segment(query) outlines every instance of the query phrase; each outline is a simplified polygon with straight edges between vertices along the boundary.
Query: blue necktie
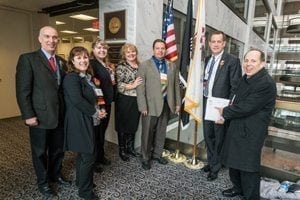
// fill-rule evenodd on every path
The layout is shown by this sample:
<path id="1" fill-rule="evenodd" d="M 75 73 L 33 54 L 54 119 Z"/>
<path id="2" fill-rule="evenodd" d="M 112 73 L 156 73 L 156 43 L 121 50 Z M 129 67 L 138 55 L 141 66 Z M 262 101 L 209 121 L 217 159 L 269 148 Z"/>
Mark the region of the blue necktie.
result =
<path id="1" fill-rule="evenodd" d="M 213 55 L 212 59 L 208 72 L 208 76 L 206 82 L 206 83 L 203 94 L 207 97 L 208 95 L 209 86 L 209 82 L 213 69 L 215 62 L 215 58 Z"/>

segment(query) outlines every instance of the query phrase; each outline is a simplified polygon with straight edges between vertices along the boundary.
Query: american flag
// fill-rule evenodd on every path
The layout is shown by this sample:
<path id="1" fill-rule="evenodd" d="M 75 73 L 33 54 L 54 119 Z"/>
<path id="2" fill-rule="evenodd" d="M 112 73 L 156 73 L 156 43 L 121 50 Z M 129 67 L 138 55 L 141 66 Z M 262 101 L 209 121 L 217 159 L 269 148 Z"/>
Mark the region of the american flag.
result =
<path id="1" fill-rule="evenodd" d="M 178 59 L 178 55 L 176 43 L 175 32 L 174 26 L 173 11 L 173 0 L 168 0 L 168 4 L 165 11 L 163 25 L 162 37 L 165 42 L 166 42 L 166 59 L 170 60 L 170 61 L 174 62 Z"/>

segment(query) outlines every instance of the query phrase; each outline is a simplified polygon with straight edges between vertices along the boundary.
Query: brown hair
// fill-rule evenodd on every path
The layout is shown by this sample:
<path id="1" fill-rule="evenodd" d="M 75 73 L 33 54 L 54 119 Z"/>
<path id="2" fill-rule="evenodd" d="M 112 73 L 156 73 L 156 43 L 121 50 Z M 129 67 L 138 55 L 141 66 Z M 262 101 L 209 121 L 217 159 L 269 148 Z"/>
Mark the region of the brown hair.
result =
<path id="1" fill-rule="evenodd" d="M 155 45 L 157 43 L 164 43 L 164 44 L 166 48 L 166 42 L 164 40 L 160 39 L 157 39 L 153 41 L 153 46 L 152 44 L 153 50 Z"/>
<path id="2" fill-rule="evenodd" d="M 121 59 L 120 63 L 121 62 L 126 62 L 125 54 L 128 49 L 132 50 L 136 52 L 136 55 L 138 55 L 138 50 L 136 46 L 132 44 L 128 43 L 127 43 L 123 45 L 120 51 Z M 136 60 L 135 60 L 138 65 L 140 63 L 137 57 L 136 56 Z"/>
<path id="3" fill-rule="evenodd" d="M 220 31 L 216 30 L 218 31 L 213 31 L 210 33 L 209 34 L 209 41 L 211 41 L 211 37 L 214 35 L 218 35 L 221 34 L 224 42 L 225 41 L 227 40 L 225 33 L 224 35 L 224 32 Z"/>
<path id="4" fill-rule="evenodd" d="M 80 55 L 87 55 L 85 56 L 89 57 L 89 53 L 87 49 L 81 46 L 76 46 L 78 47 L 73 47 L 70 52 L 69 54 L 68 63 L 67 62 L 68 66 L 68 72 L 74 72 L 79 73 L 78 69 L 76 69 L 72 61 L 73 61 L 75 56 Z M 92 75 L 93 75 L 93 71 L 91 65 L 89 64 L 87 71 L 87 73 L 91 74 Z"/>
<path id="5" fill-rule="evenodd" d="M 260 53 L 260 61 L 265 62 L 265 53 L 261 50 L 260 49 L 251 47 L 245 54 L 244 57 L 245 60 L 245 57 L 248 53 L 252 51 L 256 51 Z"/>

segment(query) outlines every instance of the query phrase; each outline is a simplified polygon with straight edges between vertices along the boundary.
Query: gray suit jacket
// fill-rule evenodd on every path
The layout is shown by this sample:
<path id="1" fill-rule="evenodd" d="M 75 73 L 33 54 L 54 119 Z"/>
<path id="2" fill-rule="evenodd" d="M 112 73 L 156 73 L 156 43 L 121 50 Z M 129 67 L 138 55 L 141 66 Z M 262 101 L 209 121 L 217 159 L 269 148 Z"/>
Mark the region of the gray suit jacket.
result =
<path id="1" fill-rule="evenodd" d="M 137 87 L 137 98 L 139 111 L 148 111 L 148 115 L 153 116 L 160 116 L 163 108 L 164 100 L 161 90 L 160 74 L 153 60 L 149 58 L 140 65 L 138 70 L 137 77 L 140 76 L 143 80 L 142 84 Z M 167 69 L 168 67 L 167 76 L 168 81 L 167 90 L 167 100 L 170 110 L 174 113 L 177 106 L 181 106 L 181 101 L 179 83 L 179 70 L 175 64 L 167 61 Z"/>

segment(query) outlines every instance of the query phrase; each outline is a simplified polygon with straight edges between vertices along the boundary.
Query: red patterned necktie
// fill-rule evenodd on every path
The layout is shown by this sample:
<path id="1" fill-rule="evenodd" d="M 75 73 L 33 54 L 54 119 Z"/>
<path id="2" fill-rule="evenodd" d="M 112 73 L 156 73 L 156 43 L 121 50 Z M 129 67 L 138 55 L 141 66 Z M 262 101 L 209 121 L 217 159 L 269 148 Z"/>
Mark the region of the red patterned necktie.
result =
<path id="1" fill-rule="evenodd" d="M 55 61 L 53 57 L 50 57 L 49 60 L 50 65 L 53 72 L 57 71 L 56 70 L 56 66 Z"/>

